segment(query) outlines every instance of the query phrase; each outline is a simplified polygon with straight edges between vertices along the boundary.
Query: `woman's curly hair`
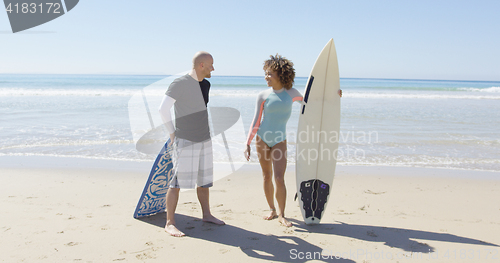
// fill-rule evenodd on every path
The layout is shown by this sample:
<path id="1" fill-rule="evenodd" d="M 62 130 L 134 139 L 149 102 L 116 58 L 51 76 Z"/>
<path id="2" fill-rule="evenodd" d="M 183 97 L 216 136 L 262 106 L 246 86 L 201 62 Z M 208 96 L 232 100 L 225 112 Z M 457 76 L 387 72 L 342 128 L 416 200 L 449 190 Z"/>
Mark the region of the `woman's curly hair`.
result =
<path id="1" fill-rule="evenodd" d="M 276 54 L 276 56 L 270 56 L 270 59 L 266 60 L 263 67 L 264 70 L 274 70 L 278 75 L 281 83 L 287 90 L 293 87 L 295 75 L 295 71 L 293 67 L 293 63 L 289 60 L 285 58 L 280 55 Z"/>

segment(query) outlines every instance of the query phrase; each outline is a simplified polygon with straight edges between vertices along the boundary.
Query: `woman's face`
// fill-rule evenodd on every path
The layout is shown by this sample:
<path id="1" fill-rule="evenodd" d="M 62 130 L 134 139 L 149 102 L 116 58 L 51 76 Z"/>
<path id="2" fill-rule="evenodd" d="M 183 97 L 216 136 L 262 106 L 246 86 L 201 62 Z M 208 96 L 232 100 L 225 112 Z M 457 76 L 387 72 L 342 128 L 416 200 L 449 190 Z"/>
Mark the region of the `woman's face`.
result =
<path id="1" fill-rule="evenodd" d="M 273 70 L 269 69 L 265 71 L 265 79 L 267 83 L 268 87 L 282 88 L 282 85 L 279 78 L 278 74 Z"/>

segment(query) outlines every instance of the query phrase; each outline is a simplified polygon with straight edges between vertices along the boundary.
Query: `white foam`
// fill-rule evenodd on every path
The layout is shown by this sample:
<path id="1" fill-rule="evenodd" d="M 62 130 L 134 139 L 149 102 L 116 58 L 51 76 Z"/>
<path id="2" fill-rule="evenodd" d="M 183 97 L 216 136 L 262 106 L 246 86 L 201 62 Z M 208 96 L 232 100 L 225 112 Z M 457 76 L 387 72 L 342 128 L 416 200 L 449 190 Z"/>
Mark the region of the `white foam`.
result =
<path id="1" fill-rule="evenodd" d="M 100 89 L 35 89 L 13 88 L 2 88 L 0 91 L 0 97 L 28 96 L 130 96 L 133 94 L 134 90 Z"/>
<path id="2" fill-rule="evenodd" d="M 492 87 L 488 88 L 460 88 L 457 90 L 464 91 L 475 92 L 492 93 L 500 93 L 500 87 Z"/>
<path id="3" fill-rule="evenodd" d="M 0 157 L 5 156 L 17 156 L 22 157 L 27 156 L 25 157 L 32 156 L 46 157 L 71 158 L 82 158 L 86 159 L 107 160 L 121 161 L 140 162 L 151 162 L 151 158 L 147 159 L 125 158 L 111 157 L 101 156 L 97 156 L 70 154 L 64 155 L 66 154 L 57 154 L 31 153 L 0 153 Z"/>
<path id="4" fill-rule="evenodd" d="M 104 145 L 125 145 L 135 143 L 131 140 L 103 140 L 99 141 L 81 140 L 75 140 L 73 141 L 64 142 L 44 143 L 39 143 L 41 142 L 36 143 L 16 145 L 4 146 L 0 147 L 0 150 L 13 149 L 23 149 L 41 147 L 60 147 L 77 146 L 81 146 Z"/>
<path id="5" fill-rule="evenodd" d="M 500 100 L 500 96 L 488 96 L 478 95 L 444 94 L 407 94 L 395 93 L 397 94 L 391 93 L 364 93 L 354 92 L 352 93 L 345 91 L 343 95 L 344 98 L 371 98 L 380 99 L 384 98 L 391 99 L 470 99 L 479 100 L 483 99 L 494 100 Z"/>

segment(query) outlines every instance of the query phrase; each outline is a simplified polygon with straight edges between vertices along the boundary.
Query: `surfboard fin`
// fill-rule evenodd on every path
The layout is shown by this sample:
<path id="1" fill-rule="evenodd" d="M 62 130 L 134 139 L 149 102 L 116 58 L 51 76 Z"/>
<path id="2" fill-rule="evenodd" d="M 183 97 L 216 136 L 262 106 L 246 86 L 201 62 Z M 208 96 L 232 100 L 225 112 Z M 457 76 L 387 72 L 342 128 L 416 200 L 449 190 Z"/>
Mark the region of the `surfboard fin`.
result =
<path id="1" fill-rule="evenodd" d="M 298 193 L 296 193 L 294 199 L 294 201 L 296 201 L 298 197 Z"/>

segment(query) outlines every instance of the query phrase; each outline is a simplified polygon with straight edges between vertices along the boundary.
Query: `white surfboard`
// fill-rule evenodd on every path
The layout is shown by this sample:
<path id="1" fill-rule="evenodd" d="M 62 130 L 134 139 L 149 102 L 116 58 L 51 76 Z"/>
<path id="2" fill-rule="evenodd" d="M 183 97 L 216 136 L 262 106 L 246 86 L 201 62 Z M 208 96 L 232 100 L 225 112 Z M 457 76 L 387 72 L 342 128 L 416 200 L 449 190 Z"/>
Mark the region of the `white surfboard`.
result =
<path id="1" fill-rule="evenodd" d="M 337 92 L 340 88 L 337 57 L 334 43 L 332 38 L 320 53 L 313 67 L 305 88 L 303 104 L 300 113 L 297 137 L 296 170 L 297 195 L 303 217 L 306 224 L 319 224 L 321 220 L 329 198 L 335 173 L 340 127 L 340 97 Z"/>

